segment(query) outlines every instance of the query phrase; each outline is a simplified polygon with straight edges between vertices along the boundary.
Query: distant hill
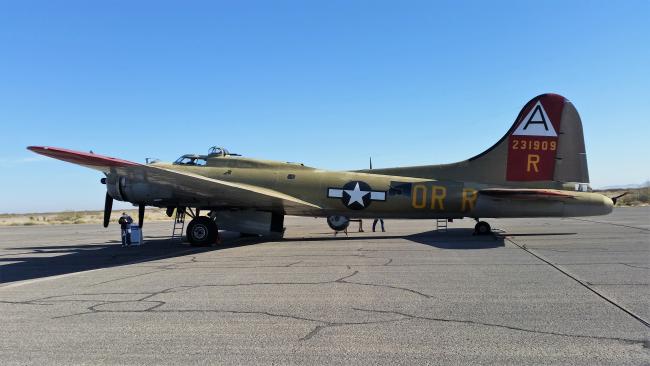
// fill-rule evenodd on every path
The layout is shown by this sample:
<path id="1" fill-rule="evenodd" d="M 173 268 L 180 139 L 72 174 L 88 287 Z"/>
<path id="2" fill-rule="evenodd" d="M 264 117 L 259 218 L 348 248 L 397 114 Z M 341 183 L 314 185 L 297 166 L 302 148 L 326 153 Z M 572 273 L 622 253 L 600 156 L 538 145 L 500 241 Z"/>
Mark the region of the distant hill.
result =
<path id="1" fill-rule="evenodd" d="M 643 188 L 650 187 L 650 180 L 640 184 L 629 184 L 613 185 L 601 187 L 597 188 L 597 190 L 609 190 L 626 189 L 630 189 Z"/>

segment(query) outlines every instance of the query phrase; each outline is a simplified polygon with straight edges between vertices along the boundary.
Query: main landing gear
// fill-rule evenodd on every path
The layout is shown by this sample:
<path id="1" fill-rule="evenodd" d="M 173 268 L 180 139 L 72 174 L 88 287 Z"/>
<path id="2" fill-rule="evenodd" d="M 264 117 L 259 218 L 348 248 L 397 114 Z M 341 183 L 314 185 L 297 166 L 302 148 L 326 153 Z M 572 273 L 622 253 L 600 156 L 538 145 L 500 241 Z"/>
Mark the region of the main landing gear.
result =
<path id="1" fill-rule="evenodd" d="M 491 229 L 490 225 L 486 222 L 485 221 L 481 221 L 480 222 L 478 218 L 476 218 L 477 224 L 475 225 L 475 229 L 474 234 L 477 235 L 487 235 L 491 233 Z"/>
<path id="2" fill-rule="evenodd" d="M 204 246 L 213 244 L 217 241 L 218 235 L 218 228 L 215 222 L 212 218 L 205 216 L 196 216 L 188 224 L 186 232 L 186 236 L 191 245 L 196 246 Z"/>
<path id="3" fill-rule="evenodd" d="M 192 219 L 188 224 L 185 231 L 188 242 L 193 246 L 208 246 L 219 242 L 219 234 L 217 225 L 214 219 L 212 211 L 209 216 L 200 216 L 200 209 L 193 210 L 185 207 L 168 207 L 166 213 L 170 218 L 176 211 L 176 218 L 174 223 L 174 227 L 172 235 L 172 239 L 182 240 L 183 230 L 186 215 L 190 216 Z"/>

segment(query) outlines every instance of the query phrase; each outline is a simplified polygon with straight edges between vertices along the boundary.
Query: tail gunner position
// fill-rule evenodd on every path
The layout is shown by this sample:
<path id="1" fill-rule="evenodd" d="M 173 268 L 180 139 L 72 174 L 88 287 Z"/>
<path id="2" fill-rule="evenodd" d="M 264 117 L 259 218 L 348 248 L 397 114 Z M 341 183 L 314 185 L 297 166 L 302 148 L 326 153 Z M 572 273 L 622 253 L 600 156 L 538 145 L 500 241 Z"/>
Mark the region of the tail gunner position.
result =
<path id="1" fill-rule="evenodd" d="M 108 224 L 113 199 L 130 202 L 140 207 L 139 223 L 141 227 L 145 206 L 165 207 L 170 217 L 176 208 L 179 214 L 188 213 L 193 218 L 187 227 L 187 238 L 194 246 L 215 243 L 218 228 L 250 234 L 282 236 L 284 215 L 326 217 L 331 228 L 338 231 L 346 229 L 351 218 L 459 219 L 467 216 L 477 220 L 477 233 L 490 233 L 490 225 L 479 219 L 509 217 L 566 217 L 604 215 L 610 213 L 615 202 L 606 196 L 591 192 L 581 120 L 573 104 L 562 96 L 554 94 L 544 94 L 534 98 L 524 106 L 509 131 L 493 146 L 479 155 L 458 163 L 448 164 L 338 172 L 321 170 L 299 164 L 246 158 L 221 148 L 211 148 L 209 155 L 185 155 L 173 163 L 155 162 L 144 164 L 93 154 L 52 147 L 32 146 L 27 148 L 37 153 L 102 171 L 106 177 L 101 180 L 107 187 L 104 226 Z"/>

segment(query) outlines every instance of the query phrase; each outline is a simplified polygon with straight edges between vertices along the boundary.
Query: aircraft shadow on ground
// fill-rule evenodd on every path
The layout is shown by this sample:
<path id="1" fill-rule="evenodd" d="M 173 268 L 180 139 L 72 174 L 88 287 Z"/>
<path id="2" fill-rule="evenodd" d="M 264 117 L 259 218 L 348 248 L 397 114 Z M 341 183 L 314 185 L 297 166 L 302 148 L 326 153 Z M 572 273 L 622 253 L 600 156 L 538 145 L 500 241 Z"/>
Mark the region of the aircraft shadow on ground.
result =
<path id="1" fill-rule="evenodd" d="M 469 228 L 453 228 L 446 231 L 441 231 L 433 230 L 410 235 L 404 238 L 411 241 L 441 249 L 460 250 L 465 250 L 488 249 L 504 247 L 505 245 L 503 236 L 498 234 L 482 235 L 474 235 L 474 230 Z"/>
<path id="2" fill-rule="evenodd" d="M 164 240 L 145 237 L 145 245 L 122 248 L 119 242 L 111 243 L 85 244 L 62 246 L 39 246 L 8 248 L 7 250 L 16 250 L 16 256 L 9 253 L 0 257 L 0 284 L 5 283 L 66 274 L 90 270 L 98 269 L 177 257 L 195 253 L 232 248 L 248 244 L 248 243 L 230 240 L 217 247 L 192 247 L 187 244 L 169 239 Z"/>
<path id="3" fill-rule="evenodd" d="M 504 238 L 500 235 L 492 235 L 476 236 L 473 229 L 458 228 L 456 229 L 449 229 L 445 232 L 434 230 L 419 233 L 405 236 L 399 235 L 378 235 L 354 232 L 347 235 L 343 234 L 336 235 L 323 233 L 323 236 L 302 238 L 283 238 L 282 242 L 344 241 L 394 239 L 406 239 L 421 244 L 443 249 L 484 249 L 504 247 Z M 267 241 L 262 238 L 249 238 L 250 243 L 261 243 Z"/>
<path id="4" fill-rule="evenodd" d="M 145 245 L 122 248 L 119 242 L 112 240 L 105 243 L 72 245 L 38 246 L 7 248 L 17 252 L 15 256 L 10 253 L 0 257 L 0 284 L 98 269 L 177 257 L 192 254 L 258 244 L 277 240 L 249 237 L 240 238 L 236 233 L 222 233 L 223 244 L 210 247 L 192 247 L 187 244 L 158 237 L 145 237 Z M 421 244 L 444 249 L 483 249 L 504 247 L 503 237 L 493 235 L 481 236 L 472 236 L 472 229 L 450 229 L 446 232 L 429 231 L 406 236 L 388 235 L 372 235 L 357 233 L 348 235 L 324 236 L 305 238 L 284 238 L 281 242 L 288 242 L 376 240 L 402 238 Z"/>

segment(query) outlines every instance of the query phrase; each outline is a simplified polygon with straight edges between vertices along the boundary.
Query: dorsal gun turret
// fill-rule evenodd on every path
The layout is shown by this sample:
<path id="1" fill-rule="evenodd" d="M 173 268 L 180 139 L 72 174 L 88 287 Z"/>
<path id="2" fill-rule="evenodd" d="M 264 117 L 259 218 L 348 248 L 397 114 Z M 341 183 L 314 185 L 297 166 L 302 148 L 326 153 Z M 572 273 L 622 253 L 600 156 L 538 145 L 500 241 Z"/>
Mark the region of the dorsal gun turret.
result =
<path id="1" fill-rule="evenodd" d="M 222 147 L 216 146 L 214 146 L 210 148 L 208 153 L 208 157 L 215 157 L 236 156 L 240 156 L 242 155 L 238 154 L 231 153 L 226 149 Z"/>

